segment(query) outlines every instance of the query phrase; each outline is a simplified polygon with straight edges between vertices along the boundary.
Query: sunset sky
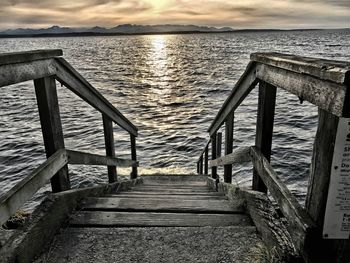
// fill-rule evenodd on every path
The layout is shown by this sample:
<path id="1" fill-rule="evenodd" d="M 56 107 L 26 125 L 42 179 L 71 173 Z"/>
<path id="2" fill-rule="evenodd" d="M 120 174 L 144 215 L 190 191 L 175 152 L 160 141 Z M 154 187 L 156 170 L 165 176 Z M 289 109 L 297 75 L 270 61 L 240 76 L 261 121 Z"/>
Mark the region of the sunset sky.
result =
<path id="1" fill-rule="evenodd" d="M 129 23 L 136 24 L 190 24 L 214 26 L 230 26 L 234 28 L 337 28 L 350 27 L 350 0 L 217 0 L 114 0 L 61 0 L 57 1 L 49 0 L 0 0 L 0 29 L 27 27 L 35 28 L 48 27 L 54 25 L 74 27 L 87 27 L 96 26 L 111 27 L 121 24 Z"/>

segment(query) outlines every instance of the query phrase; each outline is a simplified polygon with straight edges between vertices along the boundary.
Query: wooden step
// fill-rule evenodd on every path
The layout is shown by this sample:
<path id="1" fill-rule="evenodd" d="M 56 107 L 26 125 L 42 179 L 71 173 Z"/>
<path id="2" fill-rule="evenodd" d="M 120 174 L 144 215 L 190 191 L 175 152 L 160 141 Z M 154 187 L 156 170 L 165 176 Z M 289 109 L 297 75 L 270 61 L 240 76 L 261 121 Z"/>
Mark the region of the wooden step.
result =
<path id="1" fill-rule="evenodd" d="M 152 194 L 142 193 L 136 194 L 133 192 L 123 192 L 116 194 L 106 195 L 106 197 L 110 197 L 131 198 L 146 198 L 163 199 L 167 200 L 172 199 L 177 199 L 198 200 L 226 200 L 229 199 L 225 196 L 221 196 L 203 195 L 185 195 L 177 194 L 179 195 L 174 194 L 170 194 L 166 195 L 162 194 Z"/>
<path id="2" fill-rule="evenodd" d="M 175 185 L 148 185 L 144 184 L 146 185 L 140 185 L 133 188 L 144 188 L 151 189 L 155 188 L 160 189 L 193 189 L 210 190 L 207 186 L 203 185 L 204 186 L 193 186 Z"/>
<path id="3" fill-rule="evenodd" d="M 117 212 L 95 211 L 81 211 L 74 214 L 70 222 L 70 226 L 81 227 L 157 227 L 173 227 L 209 226 L 251 226 L 252 222 L 248 216 L 241 214 L 204 214 L 182 213 L 155 213 L 133 212 Z"/>
<path id="4" fill-rule="evenodd" d="M 198 192 L 195 193 L 191 192 L 177 192 L 172 191 L 168 192 L 162 191 L 143 191 L 134 190 L 130 191 L 126 191 L 122 193 L 131 193 L 135 195 L 185 195 L 208 196 L 225 196 L 221 193 L 215 192 L 202 192 L 204 193 Z"/>
<path id="5" fill-rule="evenodd" d="M 173 189 L 155 188 L 139 187 L 135 187 L 131 190 L 135 191 L 144 192 L 154 192 L 154 191 L 158 192 L 177 193 L 191 193 L 195 194 L 200 193 L 217 193 L 208 189 Z"/>
<path id="6" fill-rule="evenodd" d="M 238 213 L 242 212 L 242 208 L 232 207 L 227 200 L 168 200 L 152 198 L 129 198 L 107 197 L 91 198 L 93 197 L 82 200 L 81 207 L 84 210 L 118 211 L 161 212 L 182 212 L 205 213 Z"/>

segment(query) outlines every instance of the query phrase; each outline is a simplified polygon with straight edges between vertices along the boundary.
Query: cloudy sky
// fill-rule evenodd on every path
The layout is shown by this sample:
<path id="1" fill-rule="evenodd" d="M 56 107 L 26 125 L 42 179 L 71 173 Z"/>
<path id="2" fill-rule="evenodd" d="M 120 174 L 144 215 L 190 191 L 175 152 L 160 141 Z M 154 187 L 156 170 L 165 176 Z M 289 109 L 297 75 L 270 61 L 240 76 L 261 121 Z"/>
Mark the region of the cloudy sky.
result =
<path id="1" fill-rule="evenodd" d="M 97 26 L 112 27 L 123 23 L 142 24 L 191 24 L 215 26 L 230 26 L 234 28 L 335 28 L 350 27 L 350 0 L 0 0 L 0 29 L 23 27 L 41 28 L 55 25 L 75 27 L 84 27 Z"/>

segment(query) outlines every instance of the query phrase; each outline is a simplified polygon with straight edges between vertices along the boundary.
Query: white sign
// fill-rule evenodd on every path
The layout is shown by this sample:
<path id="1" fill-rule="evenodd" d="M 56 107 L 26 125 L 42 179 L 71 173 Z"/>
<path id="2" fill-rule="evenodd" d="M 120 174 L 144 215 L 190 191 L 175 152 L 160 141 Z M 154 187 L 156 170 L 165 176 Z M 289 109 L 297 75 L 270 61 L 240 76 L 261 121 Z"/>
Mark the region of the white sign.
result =
<path id="1" fill-rule="evenodd" d="M 350 118 L 339 118 L 339 120 L 336 138 L 332 163 L 332 167 L 325 215 L 325 219 L 323 229 L 323 237 L 330 239 L 349 239 L 350 231 Z"/>

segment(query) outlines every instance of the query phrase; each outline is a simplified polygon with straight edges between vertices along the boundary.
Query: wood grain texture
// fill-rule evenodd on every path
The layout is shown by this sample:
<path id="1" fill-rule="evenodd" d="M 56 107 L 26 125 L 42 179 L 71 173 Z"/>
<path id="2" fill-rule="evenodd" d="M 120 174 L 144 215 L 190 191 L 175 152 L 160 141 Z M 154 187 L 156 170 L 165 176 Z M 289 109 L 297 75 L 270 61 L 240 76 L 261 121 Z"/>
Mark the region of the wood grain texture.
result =
<path id="1" fill-rule="evenodd" d="M 51 49 L 49 50 L 37 50 L 20 52 L 2 53 L 0 55 L 0 65 L 19 63 L 31 62 L 33 61 L 47 59 L 63 55 L 63 51 L 60 49 Z"/>
<path id="2" fill-rule="evenodd" d="M 284 183 L 280 180 L 267 159 L 257 148 L 253 147 L 251 149 L 252 159 L 256 170 L 258 174 L 265 184 L 269 190 L 274 199 L 278 204 L 283 214 L 287 218 L 288 222 L 290 233 L 294 243 L 299 251 L 303 251 L 305 246 L 306 239 L 315 232 L 316 226 L 312 219 L 301 206 L 293 195 L 288 189 Z"/>
<path id="3" fill-rule="evenodd" d="M 104 134 L 106 156 L 113 157 L 111 158 L 115 157 L 115 147 L 114 142 L 113 125 L 112 120 L 107 117 L 103 114 L 102 115 Z M 109 184 L 117 181 L 117 169 L 115 165 L 108 165 L 107 168 Z"/>
<path id="4" fill-rule="evenodd" d="M 233 147 L 233 140 L 234 120 L 234 112 L 231 112 L 228 116 L 225 123 L 225 156 L 232 153 Z M 232 164 L 225 164 L 224 167 L 224 182 L 229 183 L 233 182 L 232 181 Z"/>
<path id="5" fill-rule="evenodd" d="M 8 218 L 10 218 L 17 210 L 19 208 L 35 194 L 39 189 L 47 184 L 48 180 L 52 178 L 59 170 L 67 164 L 68 160 L 65 150 L 59 150 L 52 155 L 41 165 L 31 173 L 28 177 L 24 178 L 21 182 L 17 184 L 0 198 L 0 225 L 4 224 Z"/>
<path id="6" fill-rule="evenodd" d="M 207 175 L 208 175 L 209 160 L 208 157 L 209 151 L 208 146 L 206 146 L 204 152 L 204 174 Z"/>
<path id="7" fill-rule="evenodd" d="M 302 75 L 311 75 L 320 79 L 334 82 L 342 84 L 345 83 L 347 78 L 350 71 L 350 62 L 330 60 L 323 59 L 298 56 L 288 54 L 284 54 L 273 52 L 271 53 L 254 53 L 250 55 L 251 60 L 295 72 Z"/>
<path id="8" fill-rule="evenodd" d="M 272 143 L 273 131 L 274 117 L 275 113 L 276 95 L 276 87 L 269 84 L 265 82 L 260 82 L 259 86 L 258 109 L 256 126 L 255 145 L 261 152 L 265 157 L 269 162 L 270 160 Z M 253 170 L 253 190 L 264 192 L 266 193 L 267 189 L 264 183 L 259 176 L 255 168 Z"/>
<path id="9" fill-rule="evenodd" d="M 69 164 L 90 165 L 112 165 L 121 167 L 125 167 L 138 166 L 138 163 L 131 160 L 128 160 L 120 158 L 106 156 L 88 153 L 82 152 L 77 151 L 67 150 L 68 158 L 68 162 Z"/>
<path id="10" fill-rule="evenodd" d="M 209 166 L 211 167 L 216 166 L 220 166 L 237 163 L 242 163 L 251 161 L 250 152 L 250 147 L 240 147 L 236 149 L 235 149 L 233 153 L 223 156 L 214 160 L 209 161 Z"/>
<path id="11" fill-rule="evenodd" d="M 54 59 L 46 59 L 44 60 L 39 60 L 30 62 L 26 62 L 14 64 L 10 64 L 0 65 L 0 87 L 6 86 L 26 81 L 46 77 L 56 74 L 56 69 L 54 65 Z"/>
<path id="12" fill-rule="evenodd" d="M 217 142 L 216 138 L 217 134 L 216 132 L 211 135 L 211 159 L 214 160 L 217 158 L 217 152 L 216 154 L 217 148 Z M 213 166 L 211 166 L 211 177 L 215 179 L 216 179 L 218 175 L 217 174 L 217 167 Z"/>
<path id="13" fill-rule="evenodd" d="M 64 140 L 59 108 L 56 85 L 55 78 L 52 76 L 43 78 L 35 79 L 34 82 L 36 96 L 40 119 L 41 127 L 45 148 L 47 158 L 54 154 L 58 149 L 65 149 Z M 68 171 L 68 166 L 64 166 L 56 175 L 51 178 L 51 184 L 53 192 L 58 192 L 66 190 L 70 188 L 70 181 Z"/>
<path id="14" fill-rule="evenodd" d="M 170 191 L 172 190 L 166 191 L 151 191 L 151 192 L 146 189 L 140 191 L 136 189 L 131 192 L 133 195 L 143 195 L 147 194 L 148 195 L 160 195 L 165 196 L 170 195 L 189 196 L 193 196 L 194 194 L 197 196 L 224 196 L 220 193 L 216 192 L 213 191 L 209 192 L 198 192 L 194 193 L 190 191 Z"/>
<path id="15" fill-rule="evenodd" d="M 263 64 L 258 64 L 256 67 L 256 77 L 259 79 L 277 87 L 285 90 L 299 97 L 303 100 L 307 101 L 337 116 L 342 116 L 345 98 L 346 86 L 342 84 L 321 80 L 315 77 L 307 75 L 304 75 L 283 69 Z"/>
<path id="16" fill-rule="evenodd" d="M 177 200 L 172 202 L 168 200 L 159 199 L 127 198 L 116 198 L 107 197 L 103 198 L 86 198 L 80 207 L 84 210 L 115 211 L 120 211 L 159 212 L 184 212 L 201 213 L 239 213 L 243 212 L 240 208 L 236 208 L 231 206 L 226 200 Z"/>
<path id="17" fill-rule="evenodd" d="M 135 162 L 137 162 L 137 156 L 136 143 L 136 139 L 135 135 L 131 134 L 130 133 L 131 150 L 131 159 Z M 138 177 L 138 173 L 137 166 L 132 166 L 131 176 L 130 174 L 131 179 L 136 179 Z"/>
<path id="18" fill-rule="evenodd" d="M 223 195 L 203 195 L 191 194 L 193 195 L 185 194 L 153 194 L 145 193 L 125 192 L 126 193 L 120 192 L 122 193 L 112 195 L 108 195 L 107 197 L 111 197 L 130 198 L 149 198 L 160 199 L 169 200 L 169 199 L 176 200 L 183 199 L 190 200 L 227 200 L 227 198 Z"/>
<path id="19" fill-rule="evenodd" d="M 85 226 L 94 227 L 169 227 L 185 227 L 196 226 L 200 227 L 209 226 L 232 226 L 236 225 L 243 226 L 251 226 L 252 224 L 250 219 L 247 215 L 237 214 L 204 214 L 182 213 L 155 213 L 133 212 L 117 212 L 95 211 L 80 211 L 74 215 L 70 221 L 70 226 L 87 227 Z"/>

